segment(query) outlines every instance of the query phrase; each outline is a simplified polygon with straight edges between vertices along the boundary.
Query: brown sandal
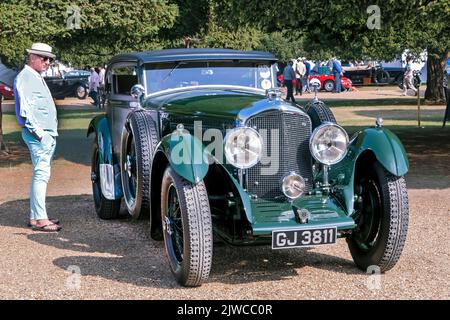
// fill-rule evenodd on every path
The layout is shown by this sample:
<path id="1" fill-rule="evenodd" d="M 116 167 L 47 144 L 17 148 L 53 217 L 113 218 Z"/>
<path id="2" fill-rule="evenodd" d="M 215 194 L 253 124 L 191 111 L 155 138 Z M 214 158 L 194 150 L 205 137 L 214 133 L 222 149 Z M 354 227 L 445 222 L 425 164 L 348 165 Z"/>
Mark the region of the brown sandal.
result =
<path id="1" fill-rule="evenodd" d="M 60 221 L 56 218 L 50 218 L 48 219 L 51 223 L 59 225 L 60 223 Z M 27 226 L 29 227 L 33 227 L 37 225 L 29 223 L 28 223 Z"/>
<path id="2" fill-rule="evenodd" d="M 62 228 L 62 227 L 58 225 L 53 223 L 49 223 L 49 224 L 42 226 L 38 226 L 36 225 L 32 227 L 32 230 L 36 231 L 51 232 L 57 232 L 61 230 Z"/>

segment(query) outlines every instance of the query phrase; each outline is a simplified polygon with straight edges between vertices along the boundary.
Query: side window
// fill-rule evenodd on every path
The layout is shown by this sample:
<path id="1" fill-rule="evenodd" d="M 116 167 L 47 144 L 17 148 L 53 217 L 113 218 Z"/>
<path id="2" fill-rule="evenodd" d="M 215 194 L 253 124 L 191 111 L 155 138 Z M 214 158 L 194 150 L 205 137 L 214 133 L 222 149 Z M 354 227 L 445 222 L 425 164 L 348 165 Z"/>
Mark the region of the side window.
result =
<path id="1" fill-rule="evenodd" d="M 108 83 L 111 79 L 112 90 L 113 94 L 124 95 L 129 95 L 131 90 L 132 86 L 138 83 L 137 67 L 134 65 L 130 65 L 126 66 L 122 65 L 123 66 L 117 66 L 112 68 L 110 75 L 108 77 Z"/>

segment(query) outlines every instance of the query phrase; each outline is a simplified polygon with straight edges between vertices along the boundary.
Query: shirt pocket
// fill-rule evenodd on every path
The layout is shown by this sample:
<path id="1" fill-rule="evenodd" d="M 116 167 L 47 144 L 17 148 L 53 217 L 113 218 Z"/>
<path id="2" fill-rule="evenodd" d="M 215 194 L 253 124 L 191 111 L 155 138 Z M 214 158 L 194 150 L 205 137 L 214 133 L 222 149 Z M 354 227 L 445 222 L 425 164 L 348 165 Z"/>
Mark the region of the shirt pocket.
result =
<path id="1" fill-rule="evenodd" d="M 47 104 L 47 100 L 45 96 L 40 92 L 33 92 L 32 95 L 32 103 L 36 108 L 39 114 L 46 115 L 48 115 L 49 112 Z"/>

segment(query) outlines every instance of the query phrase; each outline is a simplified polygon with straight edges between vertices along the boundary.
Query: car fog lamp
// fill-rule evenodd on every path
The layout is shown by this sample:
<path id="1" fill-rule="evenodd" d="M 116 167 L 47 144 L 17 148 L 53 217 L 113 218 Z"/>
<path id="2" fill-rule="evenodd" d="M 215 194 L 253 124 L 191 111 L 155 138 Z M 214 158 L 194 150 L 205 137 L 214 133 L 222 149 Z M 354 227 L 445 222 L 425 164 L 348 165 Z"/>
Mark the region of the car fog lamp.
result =
<path id="1" fill-rule="evenodd" d="M 338 125 L 333 123 L 325 123 L 316 128 L 312 134 L 310 141 L 310 148 L 312 156 L 318 161 L 326 165 L 332 165 L 337 163 L 343 159 L 347 152 L 349 141 L 348 135 L 344 129 Z"/>
<path id="2" fill-rule="evenodd" d="M 257 164 L 260 160 L 262 154 L 263 144 L 262 138 L 256 130 L 248 127 L 239 127 L 229 131 L 225 137 L 224 150 L 227 162 L 240 169 L 247 169 Z"/>
<path id="3" fill-rule="evenodd" d="M 289 174 L 283 178 L 282 185 L 282 190 L 285 196 L 291 199 L 293 199 L 297 198 L 303 194 L 306 188 L 306 184 L 304 178 L 299 175 L 295 173 L 291 173 Z"/>

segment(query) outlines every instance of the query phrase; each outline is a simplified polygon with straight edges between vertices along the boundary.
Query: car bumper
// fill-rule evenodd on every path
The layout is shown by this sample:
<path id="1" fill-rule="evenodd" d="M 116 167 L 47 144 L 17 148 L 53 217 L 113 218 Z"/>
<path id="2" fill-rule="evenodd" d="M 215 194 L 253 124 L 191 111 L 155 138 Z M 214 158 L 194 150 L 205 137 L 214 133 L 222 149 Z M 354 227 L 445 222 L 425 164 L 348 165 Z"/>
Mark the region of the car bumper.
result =
<path id="1" fill-rule="evenodd" d="M 324 196 L 306 196 L 296 200 L 292 203 L 285 203 L 265 201 L 260 201 L 260 203 L 252 203 L 252 212 L 253 216 L 252 231 L 252 236 L 271 236 L 272 231 L 279 229 L 288 230 L 329 227 L 336 227 L 338 231 L 344 231 L 353 229 L 356 225 L 354 220 L 344 211 L 332 197 Z M 306 210 L 309 214 L 309 218 L 306 222 L 299 219 L 298 210 Z"/>

